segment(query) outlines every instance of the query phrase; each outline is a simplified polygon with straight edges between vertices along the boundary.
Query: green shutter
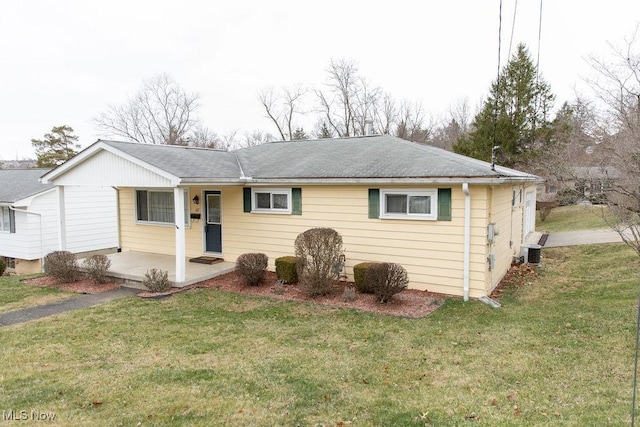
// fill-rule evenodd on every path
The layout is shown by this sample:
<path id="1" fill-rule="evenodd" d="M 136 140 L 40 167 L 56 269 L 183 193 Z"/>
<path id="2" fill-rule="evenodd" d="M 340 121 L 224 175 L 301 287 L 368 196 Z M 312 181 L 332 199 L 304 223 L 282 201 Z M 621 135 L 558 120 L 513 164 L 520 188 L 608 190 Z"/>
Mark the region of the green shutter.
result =
<path id="1" fill-rule="evenodd" d="M 369 212 L 368 217 L 371 218 L 375 218 L 375 219 L 379 218 L 380 204 L 380 189 L 369 189 L 368 197 L 369 205 Z"/>
<path id="2" fill-rule="evenodd" d="M 439 188 L 438 191 L 438 220 L 443 221 L 451 221 L 452 217 L 451 212 L 451 188 Z"/>
<path id="3" fill-rule="evenodd" d="M 247 187 L 243 188 L 243 196 L 244 208 L 244 212 L 251 212 L 252 208 L 251 197 L 251 188 L 245 188 Z"/>
<path id="4" fill-rule="evenodd" d="M 292 188 L 292 214 L 295 215 L 301 215 L 302 213 L 302 203 L 301 188 Z"/>

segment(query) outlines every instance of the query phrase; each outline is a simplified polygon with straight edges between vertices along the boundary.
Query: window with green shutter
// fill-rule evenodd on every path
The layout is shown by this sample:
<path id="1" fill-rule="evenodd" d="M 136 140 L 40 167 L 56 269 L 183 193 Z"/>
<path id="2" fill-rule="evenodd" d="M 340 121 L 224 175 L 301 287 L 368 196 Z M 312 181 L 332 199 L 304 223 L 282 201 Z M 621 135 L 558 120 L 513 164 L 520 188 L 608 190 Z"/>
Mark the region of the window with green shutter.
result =
<path id="1" fill-rule="evenodd" d="M 302 188 L 243 188 L 243 211 L 249 213 L 268 213 L 283 214 L 302 215 Z"/>
<path id="2" fill-rule="evenodd" d="M 451 221 L 451 188 L 431 189 L 414 189 L 369 189 L 368 194 L 369 218 L 396 219 L 428 220 Z"/>

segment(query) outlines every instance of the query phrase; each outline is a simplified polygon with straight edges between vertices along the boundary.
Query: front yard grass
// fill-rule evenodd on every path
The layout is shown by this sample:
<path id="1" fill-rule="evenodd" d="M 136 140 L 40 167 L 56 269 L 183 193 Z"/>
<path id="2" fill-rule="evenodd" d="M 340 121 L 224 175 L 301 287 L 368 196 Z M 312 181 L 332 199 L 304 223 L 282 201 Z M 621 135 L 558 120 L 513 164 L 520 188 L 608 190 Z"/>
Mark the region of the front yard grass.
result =
<path id="1" fill-rule="evenodd" d="M 47 287 L 27 286 L 20 281 L 26 277 L 14 276 L 5 276 L 0 279 L 0 314 L 19 309 L 38 305 L 42 305 L 71 297 L 74 294 Z"/>
<path id="2" fill-rule="evenodd" d="M 2 410 L 54 412 L 57 425 L 202 425 L 456 426 L 469 424 L 506 426 L 539 425 L 629 425 L 633 367 L 633 351 L 639 260 L 624 244 L 545 249 L 543 273 L 517 289 L 507 291 L 499 310 L 477 302 L 465 303 L 452 299 L 426 319 L 410 320 L 328 307 L 243 296 L 213 289 L 199 289 L 156 300 L 130 298 L 29 323 L 2 328 L 0 399 Z"/>

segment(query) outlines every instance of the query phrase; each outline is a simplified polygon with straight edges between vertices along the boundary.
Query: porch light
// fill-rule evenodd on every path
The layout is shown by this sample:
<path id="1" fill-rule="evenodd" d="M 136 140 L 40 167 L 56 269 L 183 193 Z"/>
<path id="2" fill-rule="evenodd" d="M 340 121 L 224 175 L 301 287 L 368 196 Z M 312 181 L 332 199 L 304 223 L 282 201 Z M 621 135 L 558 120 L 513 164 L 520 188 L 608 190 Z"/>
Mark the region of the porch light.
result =
<path id="1" fill-rule="evenodd" d="M 192 200 L 194 204 L 198 205 L 199 204 L 199 200 L 200 200 L 198 195 L 195 195 Z"/>

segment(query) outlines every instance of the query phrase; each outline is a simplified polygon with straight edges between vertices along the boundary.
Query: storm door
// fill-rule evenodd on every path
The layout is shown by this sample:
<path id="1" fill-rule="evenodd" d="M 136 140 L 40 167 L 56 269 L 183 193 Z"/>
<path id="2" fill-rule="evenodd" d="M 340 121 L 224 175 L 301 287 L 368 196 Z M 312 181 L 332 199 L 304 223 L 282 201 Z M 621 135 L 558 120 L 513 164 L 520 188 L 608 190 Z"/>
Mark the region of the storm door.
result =
<path id="1" fill-rule="evenodd" d="M 221 198 L 221 191 L 205 191 L 205 252 L 222 253 L 222 221 Z"/>

